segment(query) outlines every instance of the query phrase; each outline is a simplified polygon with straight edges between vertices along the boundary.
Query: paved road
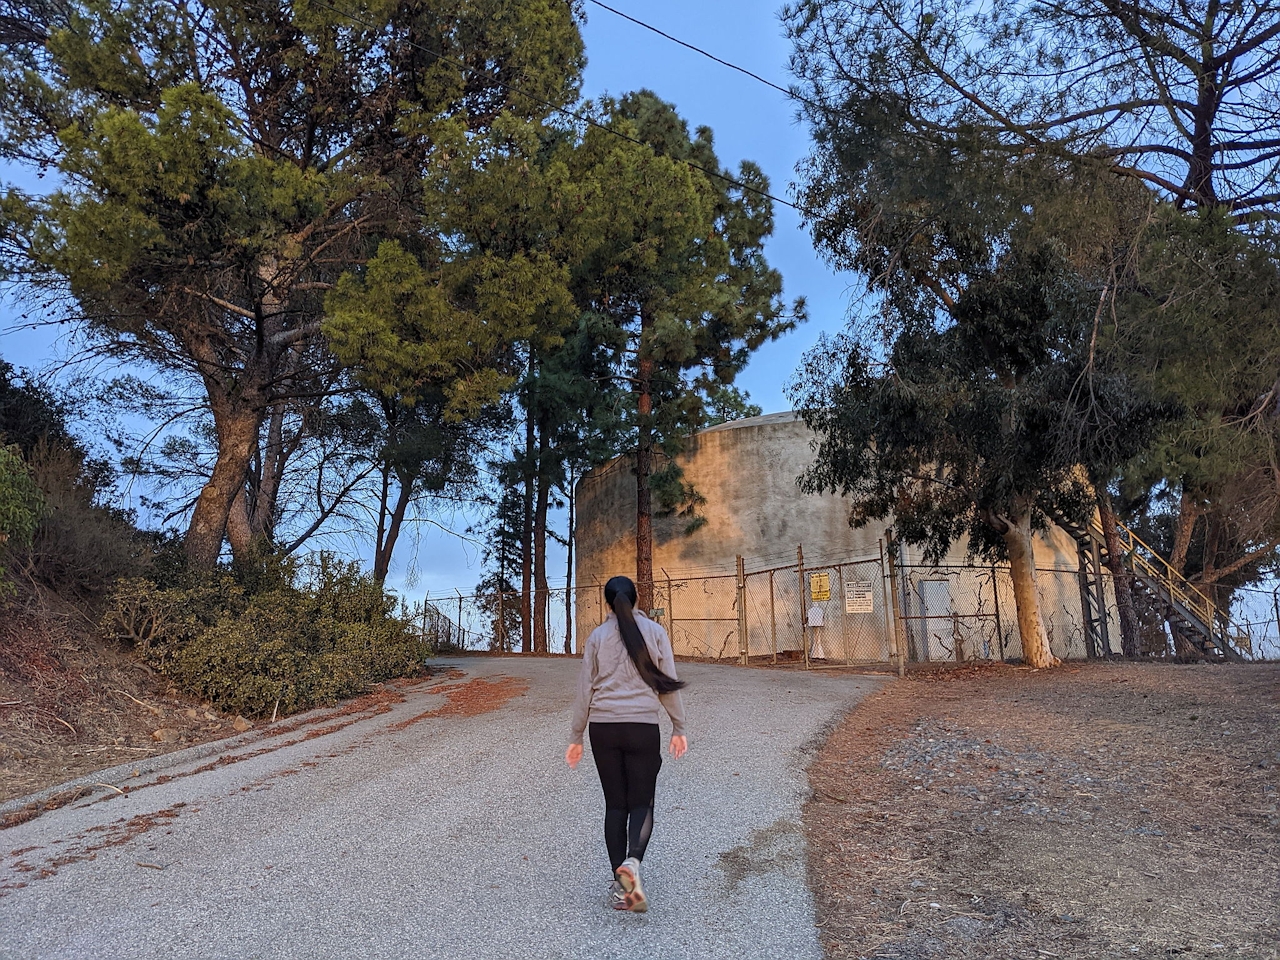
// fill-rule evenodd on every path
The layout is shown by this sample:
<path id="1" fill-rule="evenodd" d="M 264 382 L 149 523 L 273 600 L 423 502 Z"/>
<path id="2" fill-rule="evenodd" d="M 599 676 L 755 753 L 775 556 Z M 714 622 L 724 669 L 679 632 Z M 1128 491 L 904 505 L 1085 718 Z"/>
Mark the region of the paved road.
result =
<path id="1" fill-rule="evenodd" d="M 294 728 L 253 735 L 204 755 L 175 754 L 166 768 L 137 777 L 119 767 L 101 779 L 134 786 L 125 797 L 98 786 L 86 799 L 0 833 L 0 956 L 3 960 L 329 958 L 486 958 L 663 958 L 820 958 L 812 902 L 804 881 L 804 843 L 799 827 L 807 752 L 825 727 L 878 683 L 875 679 L 685 664 L 691 749 L 681 761 L 666 760 L 660 779 L 655 833 L 644 868 L 652 908 L 647 915 L 616 914 L 602 906 L 609 875 L 602 839 L 603 801 L 589 756 L 574 773 L 562 761 L 577 660 L 468 658 L 447 663 L 466 673 L 416 686 L 388 712 L 312 714 Z M 505 677 L 528 690 L 489 713 L 420 717 L 454 698 Z"/>

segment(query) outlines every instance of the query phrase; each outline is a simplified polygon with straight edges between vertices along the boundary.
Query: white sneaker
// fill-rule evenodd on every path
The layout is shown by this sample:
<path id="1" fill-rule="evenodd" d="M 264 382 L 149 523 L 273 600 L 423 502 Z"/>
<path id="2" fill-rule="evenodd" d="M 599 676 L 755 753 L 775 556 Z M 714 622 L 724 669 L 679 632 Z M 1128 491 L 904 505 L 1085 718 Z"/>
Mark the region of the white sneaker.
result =
<path id="1" fill-rule="evenodd" d="M 640 861 L 633 857 L 629 857 L 619 866 L 615 872 L 618 882 L 624 892 L 624 896 L 621 902 L 615 904 L 615 909 L 640 913 L 647 912 L 647 899 L 644 892 L 640 876 Z"/>
<path id="2" fill-rule="evenodd" d="M 619 881 L 616 879 L 610 882 L 608 891 L 605 901 L 605 905 L 613 909 L 623 910 L 628 909 L 625 903 L 626 896 L 626 892 Z"/>

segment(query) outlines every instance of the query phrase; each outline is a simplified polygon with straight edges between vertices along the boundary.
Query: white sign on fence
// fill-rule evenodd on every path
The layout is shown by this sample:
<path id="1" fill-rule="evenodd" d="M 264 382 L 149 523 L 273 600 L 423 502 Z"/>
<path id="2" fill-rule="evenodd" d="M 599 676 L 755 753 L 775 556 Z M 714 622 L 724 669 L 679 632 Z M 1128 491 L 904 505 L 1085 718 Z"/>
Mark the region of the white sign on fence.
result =
<path id="1" fill-rule="evenodd" d="M 845 581 L 844 597 L 845 601 L 845 612 L 850 614 L 861 613 L 874 613 L 874 606 L 872 586 L 868 581 Z"/>

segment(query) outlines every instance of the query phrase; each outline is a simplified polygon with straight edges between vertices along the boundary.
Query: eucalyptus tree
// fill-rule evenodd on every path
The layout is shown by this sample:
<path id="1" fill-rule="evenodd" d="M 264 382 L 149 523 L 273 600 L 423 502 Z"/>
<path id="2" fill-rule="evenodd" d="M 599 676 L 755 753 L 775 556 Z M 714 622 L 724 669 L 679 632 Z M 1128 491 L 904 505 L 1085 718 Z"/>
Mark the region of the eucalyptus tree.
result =
<path id="1" fill-rule="evenodd" d="M 1088 163 L 1076 165 L 1032 155 L 1012 160 L 972 131 L 917 133 L 905 125 L 894 94 L 885 93 L 841 114 L 815 118 L 816 143 L 801 190 L 819 246 L 835 264 L 863 272 L 879 302 L 871 327 L 819 345 L 792 386 L 793 397 L 820 439 L 817 462 L 803 480 L 810 490 L 840 490 L 854 499 L 851 521 L 860 525 L 892 514 L 900 536 L 937 556 L 966 536 L 972 552 L 1010 562 L 1024 657 L 1035 666 L 1053 662 L 1039 608 L 1032 535 L 1057 511 L 1081 517 L 1091 503 L 1087 481 L 1108 476 L 1135 454 L 1169 412 L 1136 388 L 1106 346 L 1112 324 L 1107 289 L 1124 267 L 1123 244 L 1150 209 L 1150 196 Z"/>
<path id="2" fill-rule="evenodd" d="M 343 274 L 374 258 L 381 242 L 399 237 L 432 268 L 458 230 L 447 225 L 432 180 L 451 164 L 472 162 L 479 140 L 501 139 L 574 97 L 583 53 L 573 6 L 554 0 L 428 0 L 344 9 L 340 5 L 249 1 L 174 4 L 148 0 L 119 4 L 76 0 L 31 8 L 44 18 L 21 30 L 0 22 L 0 157 L 58 175 L 47 194 L 9 189 L 0 216 L 5 268 L 42 291 L 70 292 L 81 320 L 108 351 L 193 382 L 213 421 L 217 455 L 192 510 L 186 538 L 187 555 L 199 566 L 215 563 L 267 413 L 326 390 L 338 365 L 321 332 L 326 296 Z M 460 327 L 438 313 L 433 335 L 448 340 Z"/>
<path id="3" fill-rule="evenodd" d="M 1265 458 L 1239 456 L 1275 449 L 1273 420 L 1242 415 L 1277 382 L 1277 351 L 1263 345 L 1260 359 L 1227 350 L 1183 309 L 1193 286 L 1210 298 L 1224 286 L 1207 275 L 1210 261 L 1225 267 L 1209 234 L 1224 224 L 1244 245 L 1266 250 L 1280 207 L 1277 71 L 1280 66 L 1280 11 L 1271 0 L 1242 4 L 1090 1 L 971 4 L 950 0 L 925 7 L 892 0 L 799 0 L 783 13 L 795 46 L 792 63 L 817 144 L 802 173 L 815 240 L 837 263 L 866 273 L 873 288 L 890 296 L 878 337 L 891 344 L 901 332 L 901 295 L 909 287 L 927 302 L 940 327 L 954 322 L 973 267 L 997 270 L 1027 222 L 1058 244 L 1074 235 L 1066 260 L 1097 301 L 1096 324 L 1085 332 L 1092 372 L 1099 356 L 1159 413 L 1146 421 L 1159 428 L 1149 449 L 1134 448 L 1135 459 L 1089 464 L 1105 512 L 1118 475 L 1184 491 L 1178 530 L 1189 531 L 1197 497 L 1203 516 L 1232 512 L 1223 495 L 1247 477 L 1270 477 Z M 1227 326 L 1254 331 L 1244 340 L 1264 344 L 1272 323 L 1238 295 L 1216 304 L 1241 310 Z M 1201 379 L 1233 389 L 1183 391 L 1168 372 L 1183 353 L 1197 353 Z M 1264 518 L 1235 555 L 1218 557 L 1225 569 L 1264 553 L 1273 523 Z M 1057 205 L 1054 224 L 1045 216 L 1044 190 L 1072 184 L 1077 199 Z M 1179 249 L 1179 278 L 1162 268 L 1154 251 Z M 1100 222 L 1094 252 L 1078 241 Z M 1209 461 L 1221 468 L 1212 482 L 1198 483 Z M 1126 183 L 1138 193 L 1120 200 Z"/>
<path id="4" fill-rule="evenodd" d="M 1080 520 L 1094 503 L 1088 477 L 1132 456 L 1159 421 L 1160 408 L 1146 401 L 1106 359 L 1088 350 L 1095 309 L 1070 267 L 1050 245 L 1029 244 L 1000 257 L 986 270 L 976 270 L 944 321 L 928 309 L 895 318 L 903 325 L 884 357 L 849 334 L 825 340 L 808 355 L 791 388 L 798 407 L 820 439 L 814 465 L 802 476 L 801 487 L 811 492 L 836 491 L 852 500 L 850 522 L 857 527 L 890 516 L 902 541 L 925 546 L 925 556 L 938 561 L 956 541 L 966 541 L 971 555 L 1009 561 L 1023 658 L 1037 668 L 1054 663 L 1040 610 L 1033 534 L 1058 514 Z"/>

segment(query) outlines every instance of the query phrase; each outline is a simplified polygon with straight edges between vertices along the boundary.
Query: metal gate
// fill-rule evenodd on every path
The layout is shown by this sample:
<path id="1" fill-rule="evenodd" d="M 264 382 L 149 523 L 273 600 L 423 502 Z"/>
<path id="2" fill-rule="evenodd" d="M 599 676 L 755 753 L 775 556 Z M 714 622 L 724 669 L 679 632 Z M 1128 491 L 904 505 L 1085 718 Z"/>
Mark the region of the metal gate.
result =
<path id="1" fill-rule="evenodd" d="M 802 558 L 794 565 L 742 575 L 743 631 L 743 661 L 766 658 L 772 662 L 796 661 L 815 666 L 890 662 L 895 651 L 894 626 L 886 565 L 883 555 L 833 563 L 805 565 Z"/>

